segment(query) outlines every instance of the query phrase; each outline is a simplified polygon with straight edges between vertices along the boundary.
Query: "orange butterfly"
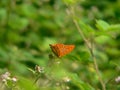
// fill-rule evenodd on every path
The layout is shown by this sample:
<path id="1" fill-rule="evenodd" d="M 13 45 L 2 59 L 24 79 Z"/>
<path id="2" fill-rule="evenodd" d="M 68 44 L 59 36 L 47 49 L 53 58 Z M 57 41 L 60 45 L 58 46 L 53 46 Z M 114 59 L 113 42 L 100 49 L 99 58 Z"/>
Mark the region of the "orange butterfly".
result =
<path id="1" fill-rule="evenodd" d="M 71 45 L 57 44 L 52 44 L 54 45 L 50 44 L 50 46 L 53 52 L 57 57 L 61 57 L 69 53 L 74 49 L 75 45 Z"/>

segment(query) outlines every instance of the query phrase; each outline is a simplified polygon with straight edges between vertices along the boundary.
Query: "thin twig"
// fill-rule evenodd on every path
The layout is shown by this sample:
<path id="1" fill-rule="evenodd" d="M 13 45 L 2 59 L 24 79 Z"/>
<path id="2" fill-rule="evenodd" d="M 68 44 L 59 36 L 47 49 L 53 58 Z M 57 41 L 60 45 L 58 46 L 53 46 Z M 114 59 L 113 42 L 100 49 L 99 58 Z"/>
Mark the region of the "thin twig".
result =
<path id="1" fill-rule="evenodd" d="M 98 78 L 102 86 L 102 89 L 105 90 L 106 90 L 105 84 L 104 83 L 100 75 L 98 66 L 95 55 L 94 56 L 93 48 L 91 44 L 86 38 L 79 26 L 78 22 L 77 21 L 74 17 L 75 16 L 73 8 L 71 6 L 70 11 L 70 12 L 72 16 L 73 21 L 77 29 L 84 41 L 86 45 L 89 50 L 94 62 L 94 66 L 97 74 L 98 76 Z"/>

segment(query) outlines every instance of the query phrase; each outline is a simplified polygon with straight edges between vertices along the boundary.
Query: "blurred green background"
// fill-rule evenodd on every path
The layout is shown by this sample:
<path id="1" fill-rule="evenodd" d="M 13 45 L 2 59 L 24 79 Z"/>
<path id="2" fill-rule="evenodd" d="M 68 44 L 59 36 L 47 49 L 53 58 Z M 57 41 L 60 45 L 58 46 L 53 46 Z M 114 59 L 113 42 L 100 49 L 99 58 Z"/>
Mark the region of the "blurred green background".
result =
<path id="1" fill-rule="evenodd" d="M 27 69 L 29 68 L 34 69 L 35 65 L 38 65 L 45 68 L 45 73 L 50 76 L 51 81 L 46 85 L 41 85 L 35 86 L 40 90 L 63 90 L 60 86 L 55 86 L 57 82 L 61 83 L 63 77 L 69 76 L 71 78 L 71 82 L 67 83 L 63 83 L 62 87 L 66 88 L 65 90 L 67 90 L 66 85 L 69 90 L 101 90 L 101 86 L 98 79 L 93 65 L 93 61 L 85 45 L 83 40 L 77 30 L 68 11 L 68 8 L 65 3 L 70 3 L 75 9 L 76 16 L 79 17 L 79 20 L 87 25 L 92 27 L 95 33 L 99 32 L 98 28 L 96 28 L 96 24 L 100 24 L 95 21 L 100 19 L 105 21 L 111 25 L 118 25 L 120 21 L 120 0 L 78 0 L 74 1 L 70 0 L 63 0 L 65 1 L 59 0 L 0 0 L 0 75 L 4 72 L 8 71 L 17 77 L 23 77 L 18 79 L 20 79 L 26 82 L 32 83 L 35 78 L 33 74 Z M 113 80 L 120 74 L 120 28 L 114 31 L 114 30 L 110 33 L 111 37 L 104 35 L 97 35 L 94 37 L 95 43 L 95 54 L 97 58 L 97 62 L 99 67 L 101 76 L 102 76 L 104 81 L 105 81 L 107 90 L 120 90 L 120 85 Z M 49 56 L 52 52 L 48 44 L 53 44 L 55 43 L 74 44 L 75 48 L 70 54 L 63 57 L 59 58 L 54 61 L 50 60 Z M 19 83 L 18 86 L 26 89 L 24 90 L 37 90 L 33 87 L 30 89 L 23 85 L 27 83 Z M 91 38 L 90 37 L 91 32 L 83 30 L 87 38 Z M 43 82 L 47 82 L 48 79 L 40 77 L 39 83 Z M 47 88 L 43 89 L 40 89 L 42 86 Z M 55 63 L 60 62 L 60 65 Z M 51 64 L 49 67 L 46 65 Z M 102 32 L 102 34 L 107 34 L 105 33 Z M 87 28 L 82 27 L 85 29 Z M 106 28 L 106 26 L 103 27 Z M 19 89 L 14 89 L 17 90 Z"/>

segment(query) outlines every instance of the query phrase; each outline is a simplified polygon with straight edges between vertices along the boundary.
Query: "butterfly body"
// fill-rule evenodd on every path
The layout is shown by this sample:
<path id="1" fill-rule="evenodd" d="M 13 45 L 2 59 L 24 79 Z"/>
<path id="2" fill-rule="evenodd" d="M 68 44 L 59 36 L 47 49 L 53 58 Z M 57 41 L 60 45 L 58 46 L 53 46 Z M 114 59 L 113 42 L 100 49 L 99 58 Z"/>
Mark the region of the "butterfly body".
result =
<path id="1" fill-rule="evenodd" d="M 73 50 L 75 46 L 74 45 L 70 45 L 58 44 L 50 44 L 50 46 L 53 52 L 57 57 L 61 57 L 69 53 Z"/>

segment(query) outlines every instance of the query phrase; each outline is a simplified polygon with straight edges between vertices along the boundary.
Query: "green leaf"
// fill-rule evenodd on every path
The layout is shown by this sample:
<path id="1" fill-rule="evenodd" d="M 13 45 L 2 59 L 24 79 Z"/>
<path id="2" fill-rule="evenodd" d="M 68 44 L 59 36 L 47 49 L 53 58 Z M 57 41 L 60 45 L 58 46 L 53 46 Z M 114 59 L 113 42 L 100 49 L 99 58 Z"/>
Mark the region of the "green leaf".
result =
<path id="1" fill-rule="evenodd" d="M 85 36 L 91 38 L 89 37 L 93 37 L 95 33 L 95 31 L 90 25 L 86 24 L 80 20 L 79 19 L 79 24 L 82 31 L 83 33 L 84 31 Z"/>
<path id="2" fill-rule="evenodd" d="M 96 27 L 100 30 L 102 31 L 106 31 L 110 26 L 108 23 L 102 20 L 96 20 Z"/>
<path id="3" fill-rule="evenodd" d="M 30 23 L 29 22 L 27 18 L 24 18 L 14 14 L 11 14 L 10 17 L 9 23 L 8 23 L 11 28 L 17 30 L 22 30 L 26 27 L 28 27 L 26 26 Z"/>
<path id="4" fill-rule="evenodd" d="M 2 8 L 0 8 L 0 22 L 3 21 L 5 21 L 7 13 L 6 9 Z"/>
<path id="5" fill-rule="evenodd" d="M 96 90 L 94 88 L 87 83 L 84 82 L 80 80 L 80 78 L 76 75 L 78 74 L 71 74 L 70 76 L 72 81 L 71 82 L 80 88 L 78 89 L 81 90 Z"/>
<path id="6" fill-rule="evenodd" d="M 108 29 L 110 31 L 119 31 L 120 29 L 120 24 L 116 24 L 114 25 L 110 25 Z"/>
<path id="7" fill-rule="evenodd" d="M 19 76 L 20 79 L 18 83 L 21 89 L 22 90 L 39 90 L 37 86 L 33 85 L 33 81 L 26 78 L 20 77 Z"/>
<path id="8" fill-rule="evenodd" d="M 100 44 L 105 44 L 110 42 L 111 40 L 111 38 L 109 36 L 105 35 L 100 35 L 96 37 L 95 36 L 95 41 Z"/>
<path id="9" fill-rule="evenodd" d="M 9 33 L 8 36 L 9 41 L 12 43 L 18 43 L 22 41 L 22 37 L 17 33 L 12 31 L 7 32 Z"/>
<path id="10" fill-rule="evenodd" d="M 21 15 L 25 16 L 29 18 L 36 18 L 37 14 L 35 13 L 37 13 L 35 7 L 32 5 L 26 3 L 25 5 L 25 3 L 20 5 L 16 8 L 16 12 Z"/>
<path id="11" fill-rule="evenodd" d="M 0 48 L 0 54 L 1 60 L 5 61 L 10 57 L 6 54 L 8 53 L 2 48 Z"/>
<path id="12" fill-rule="evenodd" d="M 62 1 L 66 4 L 70 4 L 69 5 L 77 3 L 78 0 L 64 0 Z"/>

